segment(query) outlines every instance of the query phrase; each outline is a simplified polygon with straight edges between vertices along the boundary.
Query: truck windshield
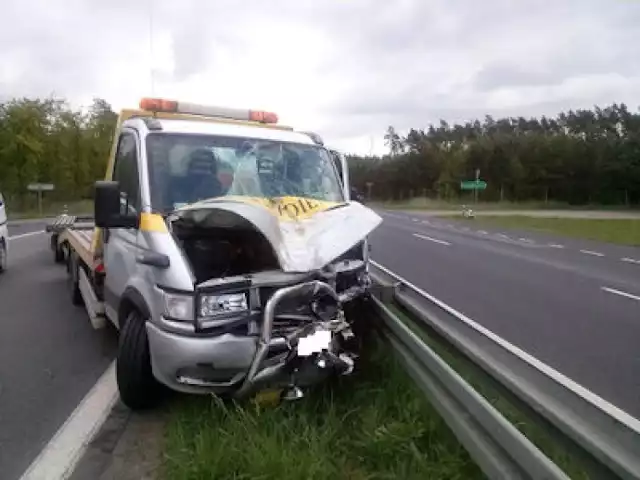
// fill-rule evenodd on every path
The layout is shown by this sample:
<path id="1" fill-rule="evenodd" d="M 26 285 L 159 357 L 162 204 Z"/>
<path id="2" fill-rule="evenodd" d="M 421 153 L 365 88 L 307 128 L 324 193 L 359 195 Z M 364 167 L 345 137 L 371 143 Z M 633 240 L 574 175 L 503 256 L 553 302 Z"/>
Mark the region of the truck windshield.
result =
<path id="1" fill-rule="evenodd" d="M 291 196 L 328 201 L 341 202 L 344 198 L 335 164 L 326 149 L 317 146 L 262 139 L 185 134 L 150 133 L 146 140 L 152 207 L 155 211 L 170 212 L 181 206 L 201 200 L 227 196 L 246 196 L 268 198 Z"/>

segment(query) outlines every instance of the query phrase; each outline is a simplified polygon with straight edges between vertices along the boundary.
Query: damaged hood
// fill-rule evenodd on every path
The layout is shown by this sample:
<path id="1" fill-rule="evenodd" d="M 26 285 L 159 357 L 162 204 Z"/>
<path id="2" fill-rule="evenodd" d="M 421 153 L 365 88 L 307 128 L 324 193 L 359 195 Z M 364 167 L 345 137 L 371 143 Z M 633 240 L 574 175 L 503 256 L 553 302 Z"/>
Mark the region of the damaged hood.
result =
<path id="1" fill-rule="evenodd" d="M 203 227 L 238 228 L 249 223 L 265 236 L 274 249 L 283 272 L 308 272 L 322 268 L 363 240 L 382 222 L 382 218 L 370 209 L 356 202 L 342 203 L 320 201 L 315 199 L 295 197 L 264 198 L 244 197 L 223 197 L 202 201 L 180 208 L 171 215 L 173 220 L 181 218 Z"/>

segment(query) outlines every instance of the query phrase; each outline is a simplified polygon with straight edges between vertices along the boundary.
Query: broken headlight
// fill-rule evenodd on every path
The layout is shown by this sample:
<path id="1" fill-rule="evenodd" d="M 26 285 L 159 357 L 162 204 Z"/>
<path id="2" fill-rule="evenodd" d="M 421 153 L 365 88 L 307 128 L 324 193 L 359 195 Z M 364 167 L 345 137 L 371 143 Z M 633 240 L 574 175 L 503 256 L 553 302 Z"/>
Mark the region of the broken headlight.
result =
<path id="1" fill-rule="evenodd" d="M 204 294 L 199 297 L 198 314 L 200 318 L 214 317 L 219 315 L 232 314 L 247 312 L 249 309 L 248 295 L 245 293 L 226 293 L 222 294 Z"/>

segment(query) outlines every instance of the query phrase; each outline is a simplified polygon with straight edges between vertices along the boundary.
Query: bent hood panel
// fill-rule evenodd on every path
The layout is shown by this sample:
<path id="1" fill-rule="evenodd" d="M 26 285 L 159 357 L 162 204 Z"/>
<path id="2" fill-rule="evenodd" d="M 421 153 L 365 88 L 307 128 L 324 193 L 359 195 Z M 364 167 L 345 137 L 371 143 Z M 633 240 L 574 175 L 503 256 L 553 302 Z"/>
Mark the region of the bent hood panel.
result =
<path id="1" fill-rule="evenodd" d="M 199 202 L 179 209 L 174 213 L 178 217 L 188 217 L 204 227 L 209 226 L 233 228 L 246 220 L 264 235 L 273 247 L 284 272 L 306 272 L 322 268 L 361 241 L 380 225 L 382 219 L 372 210 L 356 202 L 346 203 L 321 202 L 311 199 L 292 197 L 269 199 L 246 197 L 226 197 Z"/>

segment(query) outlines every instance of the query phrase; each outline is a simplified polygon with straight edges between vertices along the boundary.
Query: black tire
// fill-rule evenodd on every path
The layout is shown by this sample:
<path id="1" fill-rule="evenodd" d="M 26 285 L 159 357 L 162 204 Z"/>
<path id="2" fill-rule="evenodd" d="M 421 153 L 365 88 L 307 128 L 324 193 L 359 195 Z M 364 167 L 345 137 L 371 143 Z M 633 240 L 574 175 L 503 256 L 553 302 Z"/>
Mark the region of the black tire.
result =
<path id="1" fill-rule="evenodd" d="M 53 261 L 56 263 L 63 263 L 64 261 L 64 251 L 61 246 L 57 245 L 53 247 Z"/>
<path id="2" fill-rule="evenodd" d="M 72 252 L 69 256 L 68 261 L 68 285 L 70 297 L 72 304 L 76 306 L 83 306 L 83 299 L 80 291 L 79 284 L 79 278 L 78 271 L 79 267 L 76 255 Z"/>
<path id="3" fill-rule="evenodd" d="M 0 239 L 0 274 L 4 273 L 6 271 L 7 267 L 7 251 L 5 241 L 3 238 L 1 241 Z"/>
<path id="4" fill-rule="evenodd" d="M 116 364 L 116 379 L 121 399 L 126 406 L 135 411 L 148 409 L 158 405 L 163 396 L 164 390 L 161 385 L 154 377 L 152 371 L 148 339 L 144 320 L 138 311 L 134 310 L 127 317 L 125 324 L 120 333 L 119 346 Z"/>
<path id="5" fill-rule="evenodd" d="M 54 262 L 59 264 L 64 262 L 65 259 L 64 252 L 57 242 L 57 235 L 52 237 L 51 243 L 51 247 L 54 253 Z"/>

